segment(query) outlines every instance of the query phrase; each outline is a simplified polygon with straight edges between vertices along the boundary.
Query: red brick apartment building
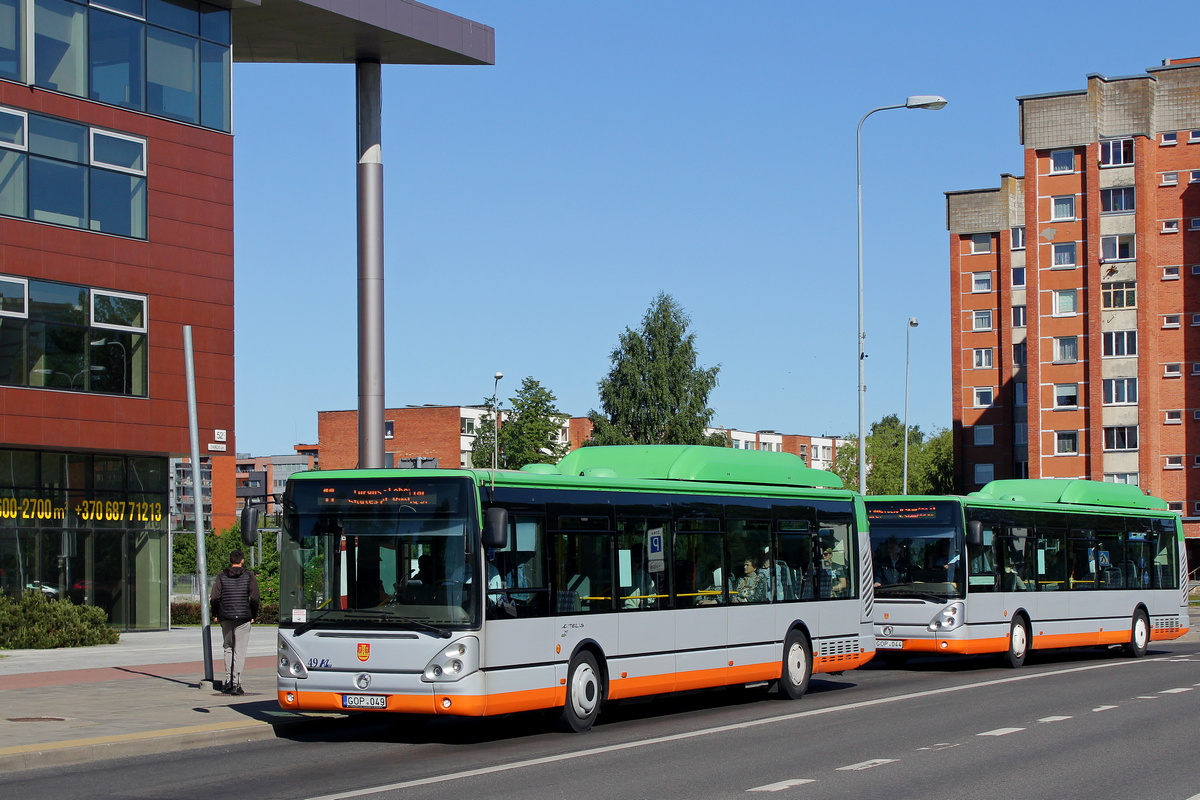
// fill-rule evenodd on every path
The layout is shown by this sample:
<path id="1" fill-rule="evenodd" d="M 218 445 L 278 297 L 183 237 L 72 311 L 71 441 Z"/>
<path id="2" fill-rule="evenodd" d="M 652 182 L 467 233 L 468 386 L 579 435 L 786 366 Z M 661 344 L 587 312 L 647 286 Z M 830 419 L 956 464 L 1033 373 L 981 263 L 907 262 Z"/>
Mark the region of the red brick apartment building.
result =
<path id="1" fill-rule="evenodd" d="M 232 61 L 408 63 L 490 63 L 495 50 L 492 30 L 408 0 L 375 5 L 340 0 L 0 0 L 0 593 L 17 594 L 30 590 L 104 608 L 112 624 L 123 629 L 162 629 L 169 625 L 171 459 L 190 452 L 183 327 L 192 327 L 200 448 L 208 463 L 199 488 L 185 477 L 184 491 L 204 490 L 213 527 L 225 527 L 234 519 L 234 326 Z"/>
<path id="2" fill-rule="evenodd" d="M 1144 75 L 1116 78 L 1091 75 L 1084 90 L 1018 97 L 1024 176 L 1002 175 L 1000 188 L 947 192 L 947 218 L 950 240 L 955 459 L 960 485 L 969 491 L 996 477 L 1078 477 L 1136 484 L 1182 513 L 1188 537 L 1200 537 L 1200 59 L 1168 60 Z"/>

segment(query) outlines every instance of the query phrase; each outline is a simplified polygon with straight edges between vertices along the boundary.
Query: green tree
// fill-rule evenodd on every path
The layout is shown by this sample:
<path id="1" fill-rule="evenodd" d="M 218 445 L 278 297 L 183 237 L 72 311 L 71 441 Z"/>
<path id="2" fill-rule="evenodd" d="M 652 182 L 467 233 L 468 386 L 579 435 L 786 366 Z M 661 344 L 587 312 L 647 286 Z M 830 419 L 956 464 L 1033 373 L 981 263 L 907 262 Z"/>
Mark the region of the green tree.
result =
<path id="1" fill-rule="evenodd" d="M 568 417 L 557 409 L 555 395 L 532 377 L 526 377 L 516 395 L 509 400 L 511 410 L 503 416 L 499 434 L 500 450 L 497 467 L 505 469 L 519 469 L 529 463 L 556 463 L 569 450 L 569 445 L 561 441 L 559 436 L 563 423 Z M 490 466 L 493 454 L 495 408 L 489 398 L 485 403 L 486 412 L 480 423 L 472 449 L 472 464 L 480 469 Z"/>
<path id="2" fill-rule="evenodd" d="M 709 395 L 718 382 L 719 365 L 708 368 L 698 367 L 694 333 L 687 331 L 691 319 L 669 294 L 659 293 L 647 310 L 639 330 L 625 329 L 619 344 L 611 353 L 612 367 L 607 376 L 598 383 L 602 412 L 590 411 L 593 431 L 589 445 L 649 444 L 705 444 L 727 447 L 727 439 L 721 434 L 705 435 L 715 412 L 708 405 Z"/>
<path id="3" fill-rule="evenodd" d="M 866 456 L 869 467 L 866 483 L 867 495 L 898 494 L 903 493 L 904 451 L 904 425 L 897 415 L 891 414 L 872 424 L 866 443 Z M 908 433 L 908 494 L 926 494 L 947 493 L 952 491 L 953 460 L 952 445 L 948 430 L 941 430 L 928 440 L 918 426 L 910 426 Z M 857 436 L 846 436 L 837 452 L 833 471 L 841 477 L 847 487 L 858 488 L 858 465 Z"/>
<path id="4" fill-rule="evenodd" d="M 240 523 L 236 522 L 229 528 L 221 532 L 207 531 L 205 537 L 205 557 L 209 590 L 214 577 L 229 565 L 229 554 L 234 550 L 242 550 L 246 559 L 246 566 L 254 572 L 259 582 L 261 600 L 265 603 L 278 603 L 278 595 L 280 557 L 276 544 L 276 535 L 274 531 L 264 531 L 262 535 L 262 562 L 251 565 L 252 560 L 257 560 L 257 546 L 252 556 L 250 547 L 244 545 L 241 540 Z M 195 530 L 177 530 L 172 533 L 172 566 L 175 575 L 195 575 L 197 558 Z"/>
<path id="5" fill-rule="evenodd" d="M 953 434 L 949 428 L 937 429 L 923 444 L 919 458 L 919 484 L 914 484 L 910 473 L 910 493 L 933 494 L 948 494 L 959 491 L 955 484 L 954 467 Z"/>

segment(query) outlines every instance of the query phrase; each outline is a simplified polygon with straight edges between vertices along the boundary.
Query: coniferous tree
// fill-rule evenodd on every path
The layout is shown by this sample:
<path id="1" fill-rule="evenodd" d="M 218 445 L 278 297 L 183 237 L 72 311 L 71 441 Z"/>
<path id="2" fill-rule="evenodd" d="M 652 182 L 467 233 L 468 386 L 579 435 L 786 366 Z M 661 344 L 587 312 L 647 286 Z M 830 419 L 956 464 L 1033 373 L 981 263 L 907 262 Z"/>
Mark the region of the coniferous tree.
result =
<path id="1" fill-rule="evenodd" d="M 560 437 L 560 431 L 567 416 L 557 409 L 555 395 L 532 377 L 526 377 L 515 396 L 509 399 L 510 411 L 502 414 L 499 436 L 499 452 L 497 466 L 503 469 L 519 469 L 529 463 L 556 463 L 570 448 Z M 492 463 L 495 438 L 495 410 L 490 397 L 485 402 L 486 413 L 480 421 L 472 448 L 472 465 L 477 468 L 489 468 Z"/>

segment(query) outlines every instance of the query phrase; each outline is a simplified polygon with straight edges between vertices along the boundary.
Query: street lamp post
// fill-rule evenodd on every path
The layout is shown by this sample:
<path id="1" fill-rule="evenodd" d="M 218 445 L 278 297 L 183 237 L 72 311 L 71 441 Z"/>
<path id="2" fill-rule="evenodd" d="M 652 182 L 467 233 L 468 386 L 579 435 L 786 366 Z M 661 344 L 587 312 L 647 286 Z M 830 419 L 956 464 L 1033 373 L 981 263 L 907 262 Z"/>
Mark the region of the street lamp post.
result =
<path id="1" fill-rule="evenodd" d="M 903 494 L 907 496 L 908 486 L 908 450 L 909 446 L 908 437 L 909 364 L 911 329 L 918 326 L 918 319 L 910 316 L 906 329 L 905 388 L 904 415 L 904 444 L 903 467 Z"/>
<path id="2" fill-rule="evenodd" d="M 941 96 L 909 96 L 904 104 L 892 105 L 875 108 L 865 114 L 858 123 L 856 141 L 857 171 L 858 247 L 858 466 L 858 489 L 860 494 L 866 495 L 866 450 L 865 359 L 864 298 L 862 221 L 861 132 L 863 124 L 869 116 L 879 111 L 904 108 L 917 108 L 935 110 L 943 108 L 948 102 Z"/>
<path id="3" fill-rule="evenodd" d="M 498 465 L 498 440 L 500 423 L 499 419 L 498 396 L 498 383 L 503 377 L 503 373 L 498 371 L 494 376 L 493 410 L 494 416 L 494 438 L 493 451 L 492 474 L 492 480 L 494 488 L 495 471 Z"/>

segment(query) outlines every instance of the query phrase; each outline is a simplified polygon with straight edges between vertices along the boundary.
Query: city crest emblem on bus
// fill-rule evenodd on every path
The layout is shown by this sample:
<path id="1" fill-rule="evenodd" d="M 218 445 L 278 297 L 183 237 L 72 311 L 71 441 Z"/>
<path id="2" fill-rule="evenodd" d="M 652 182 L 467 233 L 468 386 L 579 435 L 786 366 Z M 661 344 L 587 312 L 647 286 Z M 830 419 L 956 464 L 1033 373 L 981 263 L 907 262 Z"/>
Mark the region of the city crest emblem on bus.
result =
<path id="1" fill-rule="evenodd" d="M 357 646 L 357 656 L 359 660 L 364 662 L 368 660 L 370 656 L 370 643 L 359 643 Z"/>

